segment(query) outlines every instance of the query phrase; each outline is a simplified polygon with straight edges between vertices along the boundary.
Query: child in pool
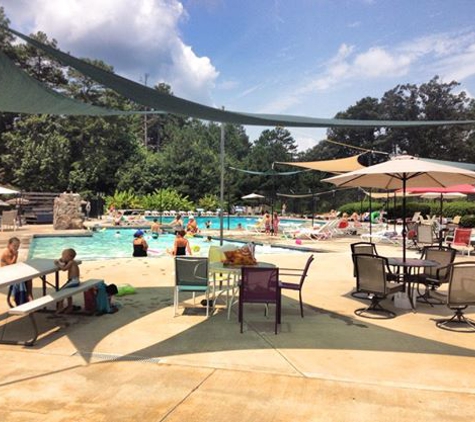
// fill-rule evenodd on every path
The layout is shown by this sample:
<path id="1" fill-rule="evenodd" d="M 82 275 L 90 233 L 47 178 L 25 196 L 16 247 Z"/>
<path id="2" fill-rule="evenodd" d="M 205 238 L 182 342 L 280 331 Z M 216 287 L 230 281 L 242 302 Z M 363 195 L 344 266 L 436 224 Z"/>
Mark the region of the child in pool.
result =
<path id="1" fill-rule="evenodd" d="M 74 259 L 76 256 L 76 251 L 73 249 L 66 249 L 62 251 L 62 255 L 60 259 L 54 261 L 57 266 L 63 271 L 68 271 L 68 280 L 60 289 L 60 290 L 79 286 L 80 282 L 80 276 L 79 265 Z M 65 309 L 62 301 L 58 303 L 58 308 L 57 313 L 70 313 L 75 309 L 72 301 L 72 297 L 67 298 L 67 306 Z"/>

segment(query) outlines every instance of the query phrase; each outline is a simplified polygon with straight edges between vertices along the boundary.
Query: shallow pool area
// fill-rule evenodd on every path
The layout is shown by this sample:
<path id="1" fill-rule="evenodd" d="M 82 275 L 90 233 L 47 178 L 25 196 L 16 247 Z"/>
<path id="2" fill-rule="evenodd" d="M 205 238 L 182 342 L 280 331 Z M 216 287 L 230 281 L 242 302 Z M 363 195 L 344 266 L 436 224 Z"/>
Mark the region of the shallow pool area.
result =
<path id="1" fill-rule="evenodd" d="M 258 223 L 261 219 L 260 217 L 244 216 L 236 216 L 224 216 L 224 223 L 223 228 L 226 230 L 235 230 L 239 228 L 239 224 L 242 229 L 246 229 L 247 226 L 252 226 Z M 195 219 L 199 228 L 204 229 L 209 228 L 217 231 L 220 227 L 220 218 L 216 216 L 196 216 Z M 289 224 L 300 225 L 308 224 L 310 220 L 286 218 L 280 218 L 280 223 L 284 226 Z M 166 216 L 158 217 L 160 216 L 150 216 L 148 215 L 144 217 L 150 222 L 156 219 L 161 224 L 168 225 L 174 220 L 174 217 Z M 189 217 L 183 215 L 182 219 L 185 225 L 187 224 Z"/>
<path id="2" fill-rule="evenodd" d="M 54 259 L 60 257 L 62 250 L 69 248 L 75 249 L 77 253 L 77 259 L 84 260 L 96 260 L 132 257 L 132 249 L 133 235 L 136 229 L 107 229 L 82 236 L 36 236 L 32 239 L 29 251 L 28 258 L 47 258 Z M 160 235 L 158 239 L 154 239 L 146 232 L 145 237 L 149 246 L 149 257 L 168 256 L 167 250 L 172 250 L 175 237 L 172 233 Z M 203 237 L 196 236 L 189 239 L 193 254 L 199 256 L 208 256 L 209 245 L 219 245 L 219 240 L 215 239 L 209 242 Z M 256 245 L 256 254 L 295 253 L 301 253 L 298 251 L 266 245 Z M 233 244 L 239 246 L 244 244 L 240 242 L 224 241 L 224 244 Z"/>

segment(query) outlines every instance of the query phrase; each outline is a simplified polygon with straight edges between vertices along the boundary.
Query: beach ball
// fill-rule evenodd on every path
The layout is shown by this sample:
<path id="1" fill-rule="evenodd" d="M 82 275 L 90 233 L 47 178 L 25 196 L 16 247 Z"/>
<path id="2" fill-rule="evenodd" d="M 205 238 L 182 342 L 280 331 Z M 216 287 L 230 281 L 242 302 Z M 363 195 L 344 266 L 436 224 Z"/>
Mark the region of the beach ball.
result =
<path id="1" fill-rule="evenodd" d="M 199 245 L 195 245 L 192 247 L 192 251 L 194 252 L 198 252 L 200 251 L 200 247 Z"/>
<path id="2" fill-rule="evenodd" d="M 302 245 L 302 240 L 300 239 L 296 239 L 295 242 L 297 245 Z"/>

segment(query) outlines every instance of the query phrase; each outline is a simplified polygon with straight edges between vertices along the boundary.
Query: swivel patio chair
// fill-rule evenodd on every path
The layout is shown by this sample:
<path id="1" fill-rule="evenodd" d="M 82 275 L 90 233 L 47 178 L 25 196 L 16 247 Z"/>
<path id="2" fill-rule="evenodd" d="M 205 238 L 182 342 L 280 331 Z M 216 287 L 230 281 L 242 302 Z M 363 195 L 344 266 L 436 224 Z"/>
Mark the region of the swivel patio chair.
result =
<path id="1" fill-rule="evenodd" d="M 355 255 L 360 254 L 366 254 L 375 255 L 379 256 L 375 244 L 370 242 L 357 242 L 349 245 L 352 252 L 353 268 L 353 275 L 356 279 L 356 289 L 351 294 L 351 296 L 356 298 L 363 299 L 368 299 L 368 294 L 360 291 L 357 277 L 356 270 Z M 391 272 L 387 272 L 388 281 L 394 281 L 398 280 L 398 275 Z"/>
<path id="2" fill-rule="evenodd" d="M 370 306 L 364 308 L 360 308 L 354 311 L 356 315 L 367 318 L 380 319 L 386 319 L 393 318 L 397 315 L 395 313 L 382 307 L 380 302 L 389 295 L 404 290 L 404 284 L 388 282 L 388 275 L 392 274 L 389 268 L 387 258 L 375 255 L 367 254 L 358 254 L 354 256 L 356 267 L 357 284 L 360 291 L 368 294 L 371 300 Z"/>
<path id="3" fill-rule="evenodd" d="M 175 278 L 174 301 L 174 307 L 175 317 L 177 314 L 179 299 L 179 292 L 189 292 L 193 293 L 193 299 L 195 299 L 195 293 L 204 293 L 206 302 L 206 317 L 208 317 L 210 304 L 209 295 L 209 283 L 208 258 L 204 257 L 199 257 L 183 256 L 175 258 Z"/>
<path id="4" fill-rule="evenodd" d="M 413 280 L 412 281 L 418 284 L 417 290 L 419 294 L 417 298 L 417 302 L 427 303 L 432 306 L 435 304 L 441 304 L 445 301 L 439 295 L 433 297 L 430 293 L 439 288 L 443 284 L 448 282 L 448 273 L 447 266 L 455 261 L 456 250 L 448 247 L 427 246 L 423 248 L 421 259 L 435 261 L 440 264 L 439 267 L 424 267 L 423 272 L 412 276 Z M 423 285 L 425 289 L 423 294 L 420 294 L 420 285 Z"/>
<path id="5" fill-rule="evenodd" d="M 440 319 L 436 319 L 436 326 L 442 329 L 459 332 L 464 332 L 475 333 L 475 321 L 465 316 L 464 311 L 468 306 L 475 305 L 475 261 L 449 264 L 448 268 L 449 280 L 447 302 L 447 307 L 455 312 L 451 318 Z"/>
<path id="6" fill-rule="evenodd" d="M 260 303 L 266 305 L 266 312 L 268 304 L 275 304 L 275 335 L 278 331 L 278 324 L 280 324 L 280 309 L 281 305 L 280 290 L 278 285 L 279 275 L 279 268 L 265 268 L 243 267 L 239 284 L 239 306 L 238 317 L 240 324 L 240 332 L 243 333 L 243 312 L 245 303 Z"/>
<path id="7" fill-rule="evenodd" d="M 302 297 L 302 289 L 303 285 L 308 273 L 310 266 L 314 259 L 314 255 L 310 255 L 303 269 L 285 268 L 279 268 L 279 276 L 294 277 L 301 277 L 298 283 L 283 281 L 279 280 L 279 289 L 287 289 L 297 291 L 299 292 L 300 311 L 302 319 L 304 317 Z"/>

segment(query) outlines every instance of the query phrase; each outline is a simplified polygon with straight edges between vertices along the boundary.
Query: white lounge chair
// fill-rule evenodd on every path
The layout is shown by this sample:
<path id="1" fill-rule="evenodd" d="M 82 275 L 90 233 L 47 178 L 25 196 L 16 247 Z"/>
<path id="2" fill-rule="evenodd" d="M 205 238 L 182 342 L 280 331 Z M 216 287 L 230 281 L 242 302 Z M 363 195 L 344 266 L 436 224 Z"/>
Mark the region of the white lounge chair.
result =
<path id="1" fill-rule="evenodd" d="M 401 236 L 396 232 L 388 230 L 382 230 L 384 231 L 374 232 L 371 235 L 368 233 L 363 234 L 360 236 L 363 241 L 383 242 L 387 242 L 393 244 L 399 245 L 400 244 L 399 240 Z"/>

